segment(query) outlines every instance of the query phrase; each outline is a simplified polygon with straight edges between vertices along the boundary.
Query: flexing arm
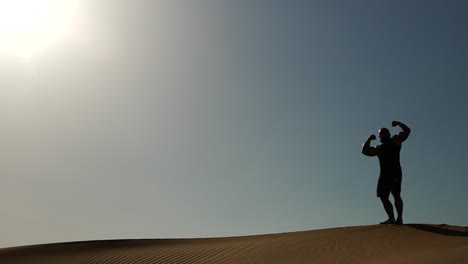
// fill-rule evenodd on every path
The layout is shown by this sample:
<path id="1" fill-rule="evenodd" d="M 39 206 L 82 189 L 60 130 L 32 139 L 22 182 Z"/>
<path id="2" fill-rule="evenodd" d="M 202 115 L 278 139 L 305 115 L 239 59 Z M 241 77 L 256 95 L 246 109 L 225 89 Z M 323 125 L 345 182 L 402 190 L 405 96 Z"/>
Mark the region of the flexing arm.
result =
<path id="1" fill-rule="evenodd" d="M 403 131 L 398 134 L 398 136 L 401 142 L 404 142 L 408 137 L 411 131 L 411 129 L 409 127 L 402 123 L 398 121 L 393 121 L 392 124 L 392 126 L 397 126 L 397 125 L 401 127 Z"/>
<path id="2" fill-rule="evenodd" d="M 376 148 L 370 146 L 370 141 L 377 139 L 375 135 L 371 135 L 363 145 L 362 148 L 362 153 L 367 156 L 376 156 L 377 154 Z"/>

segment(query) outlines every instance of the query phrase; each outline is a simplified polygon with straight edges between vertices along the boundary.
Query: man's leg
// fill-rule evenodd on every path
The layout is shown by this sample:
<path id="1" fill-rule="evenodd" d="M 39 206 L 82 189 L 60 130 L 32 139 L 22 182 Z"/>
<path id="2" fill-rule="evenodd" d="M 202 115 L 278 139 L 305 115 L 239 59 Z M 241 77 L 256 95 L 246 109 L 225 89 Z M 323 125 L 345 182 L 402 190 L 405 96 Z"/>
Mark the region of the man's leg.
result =
<path id="1" fill-rule="evenodd" d="M 381 224 L 391 224 L 395 223 L 395 219 L 393 211 L 393 207 L 389 199 L 389 198 L 391 191 L 391 185 L 385 179 L 381 177 L 378 182 L 377 191 L 377 195 L 381 200 L 385 210 L 388 216 L 389 217 L 387 221 L 381 222 Z"/>
<path id="2" fill-rule="evenodd" d="M 398 216 L 397 220 L 402 220 L 400 221 L 402 224 L 403 217 L 402 219 L 403 213 L 403 202 L 401 197 L 400 194 L 393 194 L 395 202 L 395 206 Z"/>
<path id="3" fill-rule="evenodd" d="M 403 203 L 402 199 L 400 195 L 401 191 L 401 187 L 402 179 L 401 177 L 398 177 L 393 181 L 392 190 L 391 192 L 394 198 L 395 204 L 396 209 L 398 216 L 396 223 L 399 224 L 403 224 Z"/>
<path id="4" fill-rule="evenodd" d="M 392 204 L 388 198 L 388 196 L 380 197 L 381 200 L 385 210 L 389 218 L 389 220 L 394 221 L 395 219 L 393 211 L 393 207 Z"/>

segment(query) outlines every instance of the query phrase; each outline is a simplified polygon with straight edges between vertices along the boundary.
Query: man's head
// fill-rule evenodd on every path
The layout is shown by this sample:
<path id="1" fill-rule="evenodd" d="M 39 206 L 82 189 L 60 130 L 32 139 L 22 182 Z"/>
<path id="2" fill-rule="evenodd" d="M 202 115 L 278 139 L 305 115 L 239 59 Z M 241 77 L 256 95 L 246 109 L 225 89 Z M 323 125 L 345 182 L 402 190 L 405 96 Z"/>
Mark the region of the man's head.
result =
<path id="1" fill-rule="evenodd" d="M 389 130 L 386 128 L 381 128 L 379 131 L 379 133 L 380 141 L 383 142 L 392 138 L 391 137 Z"/>

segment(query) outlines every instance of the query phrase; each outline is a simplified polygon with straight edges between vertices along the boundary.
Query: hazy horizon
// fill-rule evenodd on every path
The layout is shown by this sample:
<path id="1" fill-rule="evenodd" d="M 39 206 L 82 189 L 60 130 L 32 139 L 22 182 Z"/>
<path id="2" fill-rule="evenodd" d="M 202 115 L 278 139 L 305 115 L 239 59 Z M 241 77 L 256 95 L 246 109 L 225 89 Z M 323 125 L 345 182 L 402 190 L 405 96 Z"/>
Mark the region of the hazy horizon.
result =
<path id="1" fill-rule="evenodd" d="M 346 226 L 375 224 L 387 218 L 375 193 L 379 169 L 378 160 L 361 155 L 361 146 L 369 136 L 386 126 L 393 135 L 401 130 L 391 127 L 392 120 L 402 121 L 413 130 L 402 150 L 404 218 L 406 223 L 435 223 L 468 226 L 467 193 L 468 179 L 465 168 L 468 127 L 466 119 L 468 40 L 466 32 L 468 3 L 457 1 L 235 1 L 84 1 L 79 1 L 74 30 L 54 40 L 29 57 L 0 50 L 0 196 L 0 247 L 66 241 L 106 239 L 216 237 L 285 232 Z"/>

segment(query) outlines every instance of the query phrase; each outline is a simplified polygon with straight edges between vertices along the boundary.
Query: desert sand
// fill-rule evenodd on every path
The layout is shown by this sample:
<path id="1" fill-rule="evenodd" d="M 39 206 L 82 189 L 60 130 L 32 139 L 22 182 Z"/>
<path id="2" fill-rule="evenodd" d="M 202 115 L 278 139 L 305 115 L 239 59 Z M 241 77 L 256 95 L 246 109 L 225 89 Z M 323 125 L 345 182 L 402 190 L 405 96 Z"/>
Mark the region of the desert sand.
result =
<path id="1" fill-rule="evenodd" d="M 27 264 L 84 263 L 116 264 L 120 263 L 131 264 L 166 263 L 393 263 L 468 263 L 468 227 L 462 227 L 443 225 L 415 224 L 405 225 L 375 225 L 326 229 L 286 233 L 238 237 L 216 238 L 176 239 L 109 240 L 59 243 L 6 248 L 0 250 L 0 264 Z"/>

